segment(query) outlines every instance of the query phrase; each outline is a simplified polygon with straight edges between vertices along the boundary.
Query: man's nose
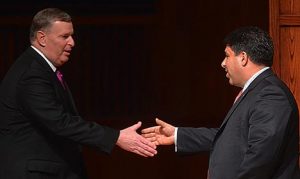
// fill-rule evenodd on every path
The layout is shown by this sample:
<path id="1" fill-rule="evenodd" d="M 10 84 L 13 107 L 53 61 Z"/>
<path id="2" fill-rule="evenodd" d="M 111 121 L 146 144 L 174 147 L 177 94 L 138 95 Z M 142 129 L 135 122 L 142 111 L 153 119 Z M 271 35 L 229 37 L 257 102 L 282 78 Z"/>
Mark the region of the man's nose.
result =
<path id="1" fill-rule="evenodd" d="M 75 42 L 72 36 L 70 36 L 69 43 L 68 44 L 72 47 L 76 46 L 75 45 Z"/>
<path id="2" fill-rule="evenodd" d="M 225 60 L 226 59 L 224 59 L 221 64 L 221 67 L 224 68 L 226 67 Z"/>

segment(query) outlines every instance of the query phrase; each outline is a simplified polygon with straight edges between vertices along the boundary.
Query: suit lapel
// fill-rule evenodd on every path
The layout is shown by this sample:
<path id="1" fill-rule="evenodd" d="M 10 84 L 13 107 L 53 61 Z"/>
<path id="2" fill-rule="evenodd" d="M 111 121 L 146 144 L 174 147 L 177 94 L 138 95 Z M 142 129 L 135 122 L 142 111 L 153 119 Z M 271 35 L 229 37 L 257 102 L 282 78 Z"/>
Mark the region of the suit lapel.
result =
<path id="1" fill-rule="evenodd" d="M 66 82 L 65 81 L 65 85 L 66 89 L 65 91 L 66 93 L 68 98 L 69 104 L 73 113 L 73 114 L 78 115 L 79 115 L 75 104 L 74 101 L 73 97 L 69 88 Z"/>
<path id="2" fill-rule="evenodd" d="M 32 56 L 33 56 L 36 61 L 48 72 L 50 73 L 52 78 L 51 80 L 54 84 L 54 86 L 56 90 L 59 97 L 60 98 L 62 99 L 63 104 L 67 109 L 71 110 L 72 114 L 77 115 L 78 115 L 78 111 L 77 111 L 72 95 L 66 83 L 66 89 L 64 89 L 64 88 L 57 77 L 55 72 L 53 72 L 53 71 L 49 65 L 41 55 L 37 53 L 34 49 L 30 47 L 27 52 Z"/>
<path id="3" fill-rule="evenodd" d="M 234 112 L 245 97 L 251 91 L 264 79 L 269 76 L 274 75 L 274 74 L 271 69 L 268 69 L 265 71 L 256 78 L 242 94 L 239 99 L 235 102 L 227 114 L 220 127 L 218 132 L 217 133 L 216 137 L 221 134 L 227 123 L 233 113 Z"/>
<path id="4" fill-rule="evenodd" d="M 242 94 L 233 105 L 228 112 L 225 118 L 222 123 L 220 128 L 223 128 L 226 124 L 228 120 L 232 114 L 236 109 L 244 97 L 248 92 L 250 90 L 247 90 L 242 93 Z"/>
<path id="5" fill-rule="evenodd" d="M 63 87 L 63 86 L 57 77 L 55 72 L 53 72 L 55 80 L 55 86 L 57 89 L 58 93 L 60 97 L 63 101 L 63 106 L 64 104 L 65 108 L 69 109 L 70 112 L 74 115 L 78 115 L 78 112 L 73 99 L 72 95 L 68 86 L 65 80 L 64 79 L 64 83 L 65 87 Z"/>

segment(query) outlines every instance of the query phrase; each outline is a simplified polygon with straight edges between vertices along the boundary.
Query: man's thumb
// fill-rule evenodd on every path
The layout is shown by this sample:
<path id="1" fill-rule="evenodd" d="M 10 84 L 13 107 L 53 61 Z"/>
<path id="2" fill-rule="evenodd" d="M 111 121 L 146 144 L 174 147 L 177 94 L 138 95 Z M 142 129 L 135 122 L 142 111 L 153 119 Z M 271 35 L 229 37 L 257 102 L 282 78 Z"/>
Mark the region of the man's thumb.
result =
<path id="1" fill-rule="evenodd" d="M 138 129 L 141 127 L 142 123 L 140 120 L 139 122 L 135 124 L 132 126 L 131 127 L 132 129 L 136 131 Z"/>
<path id="2" fill-rule="evenodd" d="M 165 127 L 169 124 L 157 118 L 156 119 L 157 126 L 158 125 L 162 127 Z"/>

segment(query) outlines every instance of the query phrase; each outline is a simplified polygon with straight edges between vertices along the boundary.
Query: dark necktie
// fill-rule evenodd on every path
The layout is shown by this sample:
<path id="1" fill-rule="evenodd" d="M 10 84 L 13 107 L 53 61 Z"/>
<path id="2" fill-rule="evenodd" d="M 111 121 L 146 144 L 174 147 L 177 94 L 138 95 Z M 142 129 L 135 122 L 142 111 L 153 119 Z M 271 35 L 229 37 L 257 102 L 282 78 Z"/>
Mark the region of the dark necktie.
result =
<path id="1" fill-rule="evenodd" d="M 56 70 L 56 75 L 64 89 L 65 89 L 65 84 L 63 78 L 63 74 L 58 70 Z"/>

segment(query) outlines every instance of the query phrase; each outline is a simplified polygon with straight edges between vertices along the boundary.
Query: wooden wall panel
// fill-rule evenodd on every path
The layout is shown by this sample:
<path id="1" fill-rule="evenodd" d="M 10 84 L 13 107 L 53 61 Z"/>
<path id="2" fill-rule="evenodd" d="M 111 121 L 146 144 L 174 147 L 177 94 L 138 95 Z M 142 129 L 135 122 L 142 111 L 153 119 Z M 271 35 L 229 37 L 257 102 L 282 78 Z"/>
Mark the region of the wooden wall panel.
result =
<path id="1" fill-rule="evenodd" d="M 281 63 L 281 78 L 285 81 L 292 91 L 299 104 L 300 100 L 300 50 L 299 52 L 300 46 L 300 27 L 284 27 L 280 28 L 280 58 L 282 62 Z"/>
<path id="2" fill-rule="evenodd" d="M 300 85 L 300 27 L 300 0 L 269 0 L 269 21 L 270 33 L 274 41 L 275 54 L 274 59 L 274 63 L 273 67 L 277 73 L 289 87 L 293 93 L 299 106 L 300 102 L 300 91 L 299 93 Z M 299 145 L 300 147 L 300 140 Z M 300 128 L 300 122 L 299 125 Z"/>
<path id="3" fill-rule="evenodd" d="M 281 15 L 286 14 L 292 14 L 297 15 L 295 14 L 300 14 L 300 1 L 298 0 L 280 0 L 279 9 L 280 9 L 280 13 Z"/>

